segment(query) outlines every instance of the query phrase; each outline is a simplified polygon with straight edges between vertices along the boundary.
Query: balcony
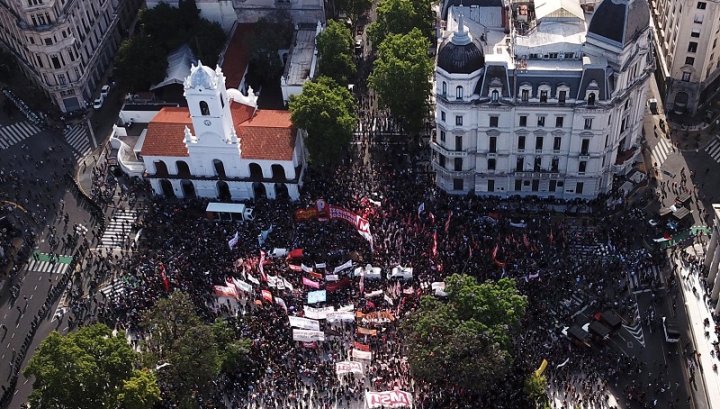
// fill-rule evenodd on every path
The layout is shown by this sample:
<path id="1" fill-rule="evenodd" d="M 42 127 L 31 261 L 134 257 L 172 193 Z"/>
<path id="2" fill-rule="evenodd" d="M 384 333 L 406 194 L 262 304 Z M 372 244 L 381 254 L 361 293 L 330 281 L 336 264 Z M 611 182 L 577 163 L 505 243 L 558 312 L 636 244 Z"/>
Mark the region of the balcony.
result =
<path id="1" fill-rule="evenodd" d="M 164 179 L 179 180 L 183 179 L 223 181 L 234 182 L 252 182 L 275 183 L 286 183 L 295 184 L 299 183 L 299 177 L 303 169 L 302 164 L 295 168 L 295 178 L 291 179 L 280 177 L 261 177 L 257 176 L 241 177 L 232 177 L 225 175 L 220 176 L 216 175 L 209 176 L 207 175 L 192 175 L 188 173 L 178 174 L 171 174 L 167 172 L 157 172 L 153 174 L 147 173 L 144 177 L 152 179 Z"/>
<path id="2" fill-rule="evenodd" d="M 449 150 L 436 142 L 432 140 L 431 144 L 431 148 L 435 151 L 441 154 L 446 157 L 452 158 L 456 158 L 458 157 L 463 158 L 468 156 L 468 150 Z"/>
<path id="3" fill-rule="evenodd" d="M 438 162 L 432 161 L 432 169 L 443 176 L 456 178 L 475 174 L 475 170 L 468 170 L 456 171 L 447 169 L 437 163 Z"/>
<path id="4" fill-rule="evenodd" d="M 514 173 L 515 177 L 525 179 L 541 179 L 545 180 L 552 179 L 556 179 L 560 178 L 561 174 L 557 172 L 545 171 L 516 171 Z"/>

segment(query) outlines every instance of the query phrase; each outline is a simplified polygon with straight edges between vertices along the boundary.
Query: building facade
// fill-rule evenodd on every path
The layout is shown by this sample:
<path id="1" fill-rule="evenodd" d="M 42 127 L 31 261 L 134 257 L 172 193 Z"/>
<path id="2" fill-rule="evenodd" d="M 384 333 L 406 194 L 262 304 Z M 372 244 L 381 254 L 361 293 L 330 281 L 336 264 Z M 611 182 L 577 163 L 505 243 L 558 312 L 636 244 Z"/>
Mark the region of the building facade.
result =
<path id="1" fill-rule="evenodd" d="M 3 46 L 14 54 L 23 70 L 52 100 L 63 113 L 85 108 L 99 90 L 103 76 L 113 60 L 115 52 L 137 13 L 142 0 L 1 0 L 0 5 L 0 40 Z"/>
<path id="2" fill-rule="evenodd" d="M 148 124 L 136 147 L 145 169 L 144 177 L 149 180 L 154 192 L 160 196 L 187 198 L 193 197 L 216 198 L 223 201 L 240 200 L 264 197 L 275 198 L 284 196 L 292 200 L 298 200 L 306 163 L 302 131 L 292 127 L 289 111 L 257 109 L 257 98 L 250 87 L 246 96 L 236 89 L 225 89 L 225 77 L 219 67 L 214 70 L 198 62 L 184 82 L 187 107 L 166 107 L 161 109 Z"/>
<path id="3" fill-rule="evenodd" d="M 716 94 L 720 85 L 720 49 L 718 43 L 720 36 L 720 0 L 650 0 L 655 36 L 655 44 L 657 51 L 657 78 L 666 110 L 679 114 L 689 113 L 693 114 Z"/>
<path id="4" fill-rule="evenodd" d="M 435 74 L 436 132 L 432 141 L 432 166 L 436 173 L 436 184 L 449 193 L 501 196 L 533 196 L 567 199 L 589 199 L 611 191 L 614 175 L 629 171 L 639 154 L 648 80 L 655 69 L 647 0 L 605 0 L 593 9 L 577 0 L 540 0 L 506 3 L 502 0 L 470 0 L 448 6 L 445 30 L 438 50 Z"/>
<path id="5" fill-rule="evenodd" d="M 720 266 L 720 235 L 720 204 L 713 204 L 713 208 L 714 220 L 712 228 L 711 239 L 705 253 L 704 266 L 707 272 L 707 276 L 706 281 L 708 286 L 711 290 L 711 299 L 715 303 L 715 314 L 720 313 L 720 274 L 717 273 Z"/>

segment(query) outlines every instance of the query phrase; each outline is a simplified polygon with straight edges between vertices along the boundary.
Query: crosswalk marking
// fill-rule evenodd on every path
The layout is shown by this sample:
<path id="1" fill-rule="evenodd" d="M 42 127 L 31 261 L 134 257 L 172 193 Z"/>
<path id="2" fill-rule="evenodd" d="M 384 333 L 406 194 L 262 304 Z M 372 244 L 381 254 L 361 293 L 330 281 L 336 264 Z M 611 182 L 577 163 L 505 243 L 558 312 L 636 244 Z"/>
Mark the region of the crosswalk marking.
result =
<path id="1" fill-rule="evenodd" d="M 85 124 L 77 124 L 69 128 L 66 128 L 64 132 L 64 137 L 66 141 L 73 149 L 73 156 L 78 161 L 88 155 L 92 149 L 90 141 L 90 135 Z"/>
<path id="2" fill-rule="evenodd" d="M 652 162 L 657 164 L 659 166 L 666 160 L 671 153 L 673 153 L 674 149 L 666 137 L 661 137 L 651 151 Z"/>
<path id="3" fill-rule="evenodd" d="M 117 249 L 122 249 L 130 235 L 132 230 L 132 226 L 137 219 L 138 214 L 137 210 L 118 210 L 113 215 L 109 223 L 107 224 L 100 241 L 98 248 Z"/>
<path id="4" fill-rule="evenodd" d="M 26 270 L 31 271 L 44 273 L 63 274 L 69 269 L 69 264 L 40 260 L 31 259 Z"/>
<path id="5" fill-rule="evenodd" d="M 105 297 L 107 299 L 113 302 L 117 302 L 121 296 L 125 294 L 127 290 L 126 284 L 122 281 L 118 281 L 115 283 L 109 283 L 99 288 L 99 290 Z"/>
<path id="6" fill-rule="evenodd" d="M 652 265 L 641 269 L 640 270 L 628 272 L 628 275 L 630 287 L 631 290 L 638 290 L 643 289 L 646 287 L 644 284 L 652 282 L 658 283 L 662 283 L 661 274 L 661 268 L 656 265 Z"/>
<path id="7" fill-rule="evenodd" d="M 9 125 L 0 127 L 0 149 L 6 149 L 26 139 L 39 133 L 41 129 L 35 125 L 27 121 L 22 121 Z"/>
<path id="8" fill-rule="evenodd" d="M 705 150 L 711 157 L 714 161 L 720 163 L 720 135 L 717 135 L 705 149 Z"/>

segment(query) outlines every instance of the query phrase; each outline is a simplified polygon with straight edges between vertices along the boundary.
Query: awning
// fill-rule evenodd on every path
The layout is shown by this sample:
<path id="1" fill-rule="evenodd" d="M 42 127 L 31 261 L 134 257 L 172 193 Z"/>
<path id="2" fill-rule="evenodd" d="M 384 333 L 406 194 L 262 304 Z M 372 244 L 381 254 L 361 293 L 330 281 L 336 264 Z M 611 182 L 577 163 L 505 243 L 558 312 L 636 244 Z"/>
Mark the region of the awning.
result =
<path id="1" fill-rule="evenodd" d="M 665 217 L 673 213 L 673 210 L 669 208 L 661 208 L 658 213 L 660 218 Z"/>
<path id="2" fill-rule="evenodd" d="M 690 210 L 684 207 L 682 207 L 672 213 L 674 214 L 673 215 L 676 219 L 681 220 L 690 214 L 691 212 Z"/>
<path id="3" fill-rule="evenodd" d="M 683 193 L 676 198 L 676 202 L 679 203 L 684 204 L 689 201 L 690 201 L 691 197 L 692 196 L 688 193 Z"/>
<path id="4" fill-rule="evenodd" d="M 579 340 L 584 341 L 588 339 L 589 338 L 589 334 L 584 330 L 578 326 L 573 326 L 569 328 L 567 333 L 573 337 Z"/>
<path id="5" fill-rule="evenodd" d="M 206 212 L 231 213 L 245 214 L 246 205 L 237 203 L 224 203 L 212 202 L 207 205 Z"/>

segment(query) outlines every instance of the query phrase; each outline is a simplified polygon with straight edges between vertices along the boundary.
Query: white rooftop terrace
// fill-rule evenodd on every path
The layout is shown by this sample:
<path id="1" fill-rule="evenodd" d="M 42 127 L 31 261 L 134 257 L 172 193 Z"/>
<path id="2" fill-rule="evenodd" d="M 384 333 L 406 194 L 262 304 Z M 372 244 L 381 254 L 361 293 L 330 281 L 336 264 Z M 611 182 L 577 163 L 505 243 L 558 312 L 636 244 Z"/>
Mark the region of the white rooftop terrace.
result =
<path id="1" fill-rule="evenodd" d="M 317 32 L 315 28 L 301 28 L 296 33 L 296 41 L 292 48 L 284 76 L 287 85 L 301 85 L 312 77 L 313 63 L 315 56 L 315 38 Z"/>

